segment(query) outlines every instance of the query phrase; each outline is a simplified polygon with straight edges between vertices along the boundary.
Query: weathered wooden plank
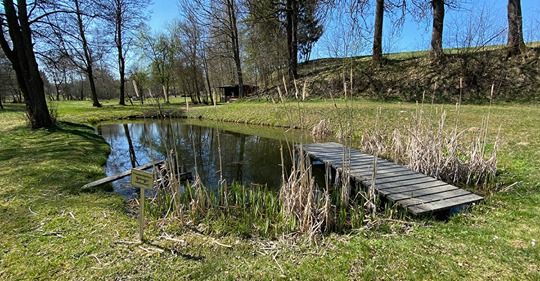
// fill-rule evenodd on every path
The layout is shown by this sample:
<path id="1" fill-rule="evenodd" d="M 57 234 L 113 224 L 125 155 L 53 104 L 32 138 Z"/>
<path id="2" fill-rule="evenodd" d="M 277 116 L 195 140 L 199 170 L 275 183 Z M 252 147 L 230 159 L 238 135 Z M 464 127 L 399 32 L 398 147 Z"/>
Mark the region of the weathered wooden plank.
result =
<path id="1" fill-rule="evenodd" d="M 400 205 L 405 207 L 435 202 L 439 201 L 453 198 L 470 194 L 472 193 L 462 189 L 456 189 L 454 190 L 446 191 L 435 194 L 417 197 L 401 200 L 397 202 Z"/>
<path id="2" fill-rule="evenodd" d="M 81 187 L 81 189 L 85 189 L 90 188 L 104 184 L 109 183 L 116 180 L 121 179 L 130 175 L 131 175 L 131 170 L 128 170 L 121 173 L 111 176 L 106 177 L 87 184 Z M 166 161 L 162 160 L 160 161 L 156 161 L 145 164 L 146 165 L 139 166 L 133 169 L 141 170 L 145 170 L 153 167 L 163 163 Z"/>
<path id="3" fill-rule="evenodd" d="M 377 181 L 376 180 L 377 189 L 391 188 L 403 186 L 412 185 L 427 182 L 433 182 L 437 181 L 436 179 L 429 177 L 425 177 L 427 178 L 422 178 L 407 180 L 395 182 L 383 183 L 377 183 Z M 366 181 L 361 182 L 367 186 L 371 185 L 371 180 L 366 180 Z"/>
<path id="4" fill-rule="evenodd" d="M 380 171 L 378 170 L 376 175 L 376 179 L 378 180 L 382 180 L 382 179 L 408 175 L 418 174 L 417 172 L 410 170 L 395 171 L 393 170 Z M 368 170 L 363 170 L 355 168 L 350 170 L 350 174 L 355 176 L 367 178 L 365 179 L 371 179 L 373 172 Z"/>
<path id="5" fill-rule="evenodd" d="M 411 169 L 392 163 L 387 162 L 385 163 L 377 163 L 377 171 L 393 170 L 398 171 L 396 170 L 405 171 L 411 171 Z M 369 162 L 371 163 L 360 164 L 356 163 L 352 163 L 351 168 L 357 168 L 359 169 L 372 171 L 373 169 L 373 162 Z"/>
<path id="6" fill-rule="evenodd" d="M 377 192 L 384 195 L 388 195 L 396 193 L 411 192 L 412 192 L 428 188 L 430 188 L 442 186 L 448 186 L 455 187 L 453 186 L 443 182 L 437 181 L 431 181 L 433 182 L 428 182 L 420 183 L 412 185 L 400 186 L 392 188 L 384 189 L 379 188 L 378 187 Z"/>
<path id="7" fill-rule="evenodd" d="M 407 207 L 410 212 L 416 215 L 418 215 L 435 212 L 436 211 L 440 211 L 463 205 L 467 205 L 481 201 L 483 198 L 475 194 L 470 193 L 470 194 L 462 196 L 430 203 L 416 205 Z"/>
<path id="8" fill-rule="evenodd" d="M 387 194 L 386 197 L 395 202 L 396 201 L 407 199 L 424 196 L 428 195 L 439 194 L 447 191 L 460 190 L 456 187 L 451 185 L 443 185 L 441 186 L 433 187 L 416 190 L 409 190 L 398 193 Z"/>
<path id="9" fill-rule="evenodd" d="M 376 178 L 376 184 L 383 184 L 396 182 L 400 182 L 412 180 L 420 180 L 424 181 L 427 179 L 433 179 L 422 174 L 416 173 L 412 173 L 414 174 L 407 174 L 400 176 L 385 178 L 380 179 Z"/>
<path id="10" fill-rule="evenodd" d="M 377 168 L 378 170 L 391 169 L 404 168 L 404 167 L 396 165 L 396 164 L 388 162 L 378 162 L 377 164 Z M 373 161 L 369 161 L 371 162 L 361 163 L 352 162 L 352 163 L 351 167 L 363 169 L 368 170 L 373 170 Z"/>
<path id="11" fill-rule="evenodd" d="M 421 174 L 408 170 L 410 171 L 398 172 L 391 172 L 393 171 L 386 172 L 382 172 L 384 173 L 378 172 L 376 175 L 376 182 L 380 183 L 396 181 L 391 179 L 403 180 L 404 179 L 399 179 L 399 177 L 409 176 L 409 179 L 416 176 L 417 175 L 421 175 Z M 350 175 L 361 181 L 366 180 L 371 180 L 373 175 L 371 171 L 364 171 L 355 169 L 350 171 Z"/>

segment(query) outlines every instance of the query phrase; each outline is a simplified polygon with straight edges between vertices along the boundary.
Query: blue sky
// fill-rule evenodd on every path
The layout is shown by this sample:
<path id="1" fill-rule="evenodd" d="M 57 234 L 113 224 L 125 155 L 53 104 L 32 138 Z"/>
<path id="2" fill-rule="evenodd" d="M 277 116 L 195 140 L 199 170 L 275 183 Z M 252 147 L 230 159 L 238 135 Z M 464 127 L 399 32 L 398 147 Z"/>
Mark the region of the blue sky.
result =
<path id="1" fill-rule="evenodd" d="M 445 34 L 444 41 L 445 47 L 458 47 L 463 44 L 464 34 L 473 32 L 479 41 L 484 42 L 488 40 L 483 38 L 490 38 L 500 33 L 498 37 L 489 42 L 503 44 L 506 37 L 505 29 L 506 25 L 506 10 L 507 0 L 467 0 L 465 5 L 458 11 L 447 10 L 445 18 Z M 360 39 L 358 33 L 350 33 L 348 26 L 351 17 L 338 14 L 330 17 L 324 34 L 314 48 L 312 58 L 336 56 L 344 56 L 365 54 L 370 52 L 370 38 Z M 384 51 L 388 53 L 395 52 L 429 49 L 429 43 L 431 32 L 429 20 L 419 23 L 411 19 L 407 20 L 400 34 L 392 34 L 391 20 L 386 16 L 384 35 Z M 166 28 L 166 24 L 171 22 L 180 15 L 180 8 L 177 0 L 154 0 L 151 17 L 150 25 L 155 32 Z M 540 0 L 521 0 L 522 5 L 524 36 L 526 41 L 540 41 Z M 484 25 L 494 32 L 482 35 L 472 29 Z M 482 10 L 482 23 L 477 23 L 478 10 Z M 372 19 L 368 18 L 367 22 L 371 25 Z"/>

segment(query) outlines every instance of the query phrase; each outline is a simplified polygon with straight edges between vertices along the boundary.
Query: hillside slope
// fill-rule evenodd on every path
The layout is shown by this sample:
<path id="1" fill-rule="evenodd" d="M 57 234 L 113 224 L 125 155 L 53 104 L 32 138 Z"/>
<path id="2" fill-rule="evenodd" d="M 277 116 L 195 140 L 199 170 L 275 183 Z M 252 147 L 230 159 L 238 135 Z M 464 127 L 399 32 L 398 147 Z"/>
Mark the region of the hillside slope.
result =
<path id="1" fill-rule="evenodd" d="M 457 102 L 461 98 L 462 102 L 477 103 L 489 102 L 493 85 L 493 96 L 495 101 L 540 102 L 540 47 L 529 48 L 526 54 L 509 58 L 503 49 L 479 51 L 469 50 L 450 50 L 443 61 L 439 63 L 432 63 L 425 52 L 404 53 L 387 55 L 382 66 L 373 66 L 370 57 L 362 57 L 338 59 L 321 59 L 303 63 L 300 68 L 300 85 L 306 85 L 307 92 L 312 96 L 344 96 L 344 84 L 347 83 L 347 93 L 355 96 L 387 100 L 420 101 L 424 95 L 427 101 L 444 102 Z"/>

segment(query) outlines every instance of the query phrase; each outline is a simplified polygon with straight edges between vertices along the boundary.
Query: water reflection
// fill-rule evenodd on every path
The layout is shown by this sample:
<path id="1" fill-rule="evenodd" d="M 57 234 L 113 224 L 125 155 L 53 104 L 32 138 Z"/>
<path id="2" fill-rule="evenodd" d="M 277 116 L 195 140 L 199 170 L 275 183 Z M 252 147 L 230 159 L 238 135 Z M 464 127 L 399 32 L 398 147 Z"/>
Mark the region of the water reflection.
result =
<path id="1" fill-rule="evenodd" d="M 106 167 L 107 175 L 113 175 L 154 160 L 160 160 L 170 157 L 175 157 L 182 171 L 198 172 L 204 185 L 212 189 L 219 185 L 220 176 L 219 147 L 221 147 L 222 171 L 223 177 L 228 183 L 237 182 L 245 184 L 265 184 L 271 187 L 279 187 L 281 179 L 281 160 L 280 147 L 283 146 L 286 171 L 289 171 L 291 163 L 290 153 L 287 141 L 221 130 L 217 128 L 188 124 L 183 121 L 155 121 L 148 122 L 102 125 L 98 128 L 98 132 L 111 145 L 111 151 Z M 127 197 L 133 197 L 136 190 L 129 187 L 129 177 L 114 183 L 115 191 L 120 193 Z"/>

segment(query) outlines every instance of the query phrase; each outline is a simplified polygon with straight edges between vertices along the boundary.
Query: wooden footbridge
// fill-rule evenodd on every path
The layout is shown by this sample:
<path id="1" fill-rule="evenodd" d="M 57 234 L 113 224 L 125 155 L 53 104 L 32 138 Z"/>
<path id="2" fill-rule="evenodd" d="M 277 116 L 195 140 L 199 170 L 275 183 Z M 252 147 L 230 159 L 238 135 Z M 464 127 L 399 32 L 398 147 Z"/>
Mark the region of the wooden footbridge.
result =
<path id="1" fill-rule="evenodd" d="M 404 208 L 413 214 L 418 215 L 432 213 L 449 209 L 455 207 L 464 206 L 481 201 L 482 197 L 436 179 L 414 171 L 410 169 L 383 159 L 377 158 L 375 181 L 375 190 L 379 195 Z M 351 179 L 365 186 L 371 186 L 373 175 L 375 157 L 366 153 L 335 143 L 317 143 L 302 146 L 304 152 L 312 159 L 323 163 L 342 173 L 345 171 L 349 173 Z"/>

